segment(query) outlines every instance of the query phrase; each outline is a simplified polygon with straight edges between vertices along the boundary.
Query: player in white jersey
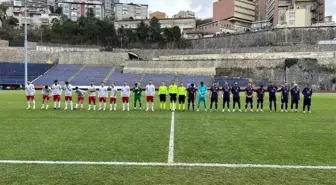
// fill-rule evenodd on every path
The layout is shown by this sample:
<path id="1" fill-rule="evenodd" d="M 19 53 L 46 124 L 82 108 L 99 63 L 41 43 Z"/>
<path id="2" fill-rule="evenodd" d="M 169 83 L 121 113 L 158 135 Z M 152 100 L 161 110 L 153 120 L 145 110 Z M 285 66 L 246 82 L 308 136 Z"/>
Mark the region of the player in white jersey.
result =
<path id="1" fill-rule="evenodd" d="M 88 88 L 89 96 L 88 101 L 89 99 L 89 106 L 88 110 L 91 110 L 91 106 L 93 105 L 93 110 L 97 109 L 96 108 L 96 88 L 94 87 L 94 83 L 95 82 L 91 81 L 90 86 Z"/>
<path id="2" fill-rule="evenodd" d="M 75 109 L 78 109 L 78 104 L 81 104 L 81 110 L 83 110 L 83 103 L 84 99 L 85 91 L 81 90 L 77 87 L 75 87 L 75 91 L 74 92 L 77 96 L 77 103 L 75 107 Z"/>
<path id="3" fill-rule="evenodd" d="M 103 111 L 107 110 L 106 109 L 106 98 L 108 94 L 108 89 L 109 88 L 105 87 L 105 83 L 103 82 L 101 82 L 101 85 L 98 90 L 99 105 L 99 109 L 98 109 L 99 111 L 102 110 L 102 103 L 103 105 Z"/>
<path id="4" fill-rule="evenodd" d="M 73 88 L 71 84 L 69 84 L 68 80 L 67 82 L 66 80 L 65 85 L 63 88 L 65 91 L 65 109 L 63 110 L 67 110 L 68 104 L 69 103 L 70 103 L 70 107 L 72 111 L 73 109 L 73 105 L 72 98 Z"/>
<path id="5" fill-rule="evenodd" d="M 154 102 L 155 90 L 155 86 L 153 85 L 151 80 L 150 79 L 148 85 L 146 85 L 146 87 L 145 91 L 147 103 L 146 106 L 146 110 L 147 112 L 149 108 L 149 104 L 151 101 L 151 108 L 153 112 L 154 110 Z"/>
<path id="6" fill-rule="evenodd" d="M 51 90 L 49 86 L 47 85 L 45 85 L 42 89 L 42 105 L 41 109 L 44 109 L 45 105 L 46 102 L 46 109 L 48 109 L 50 97 Z"/>
<path id="7" fill-rule="evenodd" d="M 58 84 L 58 80 L 55 80 L 53 85 L 51 87 L 52 93 L 54 104 L 54 109 L 60 109 L 60 103 L 61 105 L 60 98 L 60 97 L 62 93 L 62 88 L 60 84 Z"/>
<path id="8" fill-rule="evenodd" d="M 33 109 L 35 109 L 35 98 L 34 100 L 35 92 L 35 88 L 33 84 L 29 81 L 28 81 L 25 88 L 26 93 L 27 105 L 27 109 L 30 109 L 30 102 L 34 103 L 33 104 Z"/>
<path id="9" fill-rule="evenodd" d="M 112 85 L 111 83 L 111 87 L 110 100 L 110 111 L 114 110 L 115 112 L 117 107 L 116 100 L 118 90 L 113 83 Z"/>
<path id="10" fill-rule="evenodd" d="M 127 107 L 127 111 L 129 111 L 129 102 L 130 92 L 130 88 L 125 81 L 123 85 L 121 88 L 121 95 L 123 104 L 123 108 L 122 111 L 125 111 Z"/>

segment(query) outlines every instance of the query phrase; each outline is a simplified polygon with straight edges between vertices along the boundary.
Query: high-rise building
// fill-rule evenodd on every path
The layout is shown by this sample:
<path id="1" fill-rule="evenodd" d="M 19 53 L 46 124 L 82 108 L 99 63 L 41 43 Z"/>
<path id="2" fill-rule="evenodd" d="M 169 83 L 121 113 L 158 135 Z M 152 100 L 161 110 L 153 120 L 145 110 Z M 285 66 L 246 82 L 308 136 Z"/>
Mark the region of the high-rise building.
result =
<path id="1" fill-rule="evenodd" d="M 118 0 L 104 0 L 104 5 L 105 9 L 104 7 L 105 13 L 105 17 L 114 17 L 115 13 L 114 11 L 115 7 L 115 4 L 121 2 Z"/>
<path id="2" fill-rule="evenodd" d="M 244 27 L 250 27 L 252 22 L 256 20 L 256 6 L 253 0 L 217 0 L 219 1 L 213 3 L 213 19 L 214 21 L 223 20 L 227 20 L 234 24 L 234 25 Z"/>
<path id="3" fill-rule="evenodd" d="M 124 3 L 116 3 L 115 6 L 115 18 L 116 20 L 133 19 L 147 19 L 148 17 L 148 5 L 146 4 L 142 4 Z"/>
<path id="4" fill-rule="evenodd" d="M 324 22 L 325 12 L 325 0 L 266 0 L 266 17 L 273 25 L 274 26 L 278 26 L 290 24 L 288 19 L 286 19 L 286 11 L 289 16 L 288 10 L 297 10 L 298 14 L 306 15 L 311 20 L 307 21 L 306 21 L 306 17 L 304 22 L 306 22 L 305 24 L 314 24 L 320 22 Z M 305 9 L 307 11 L 299 10 L 301 9 Z M 293 12 L 295 11 L 290 11 Z"/>
<path id="5" fill-rule="evenodd" d="M 187 10 L 189 11 L 180 11 L 172 17 L 176 18 L 195 18 L 195 12 L 191 11 Z"/>
<path id="6" fill-rule="evenodd" d="M 156 11 L 151 13 L 150 14 L 150 18 L 151 18 L 155 17 L 159 19 L 164 19 L 169 17 L 166 15 L 166 13 L 158 11 Z"/>
<path id="7" fill-rule="evenodd" d="M 86 16 L 87 11 L 90 9 L 92 9 L 95 15 L 95 17 L 102 20 L 104 17 L 104 5 L 102 1 L 96 0 L 58 0 L 58 6 L 61 7 L 62 7 L 62 14 L 65 15 L 73 21 L 77 21 L 81 16 Z"/>
<path id="8" fill-rule="evenodd" d="M 25 1 L 26 0 L 15 0 L 9 7 L 7 15 L 12 16 L 18 19 L 19 23 L 17 24 L 22 25 L 26 22 L 30 25 L 39 26 L 41 25 L 41 20 L 40 20 L 42 15 L 49 14 L 48 4 L 47 0 L 42 0 L 26 1 L 27 12 L 27 16 L 26 18 L 24 9 Z"/>

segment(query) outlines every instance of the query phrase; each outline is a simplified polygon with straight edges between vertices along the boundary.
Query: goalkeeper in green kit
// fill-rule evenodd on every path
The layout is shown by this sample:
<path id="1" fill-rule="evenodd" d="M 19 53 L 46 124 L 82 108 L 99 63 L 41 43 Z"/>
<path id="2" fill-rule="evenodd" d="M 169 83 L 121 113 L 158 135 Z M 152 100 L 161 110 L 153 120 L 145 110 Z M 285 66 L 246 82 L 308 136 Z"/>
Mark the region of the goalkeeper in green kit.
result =
<path id="1" fill-rule="evenodd" d="M 141 94 L 142 90 L 138 83 L 135 83 L 135 87 L 134 85 L 132 92 L 133 90 L 134 96 L 134 110 L 136 110 L 137 106 L 137 102 L 139 102 L 139 108 L 142 109 L 141 106 L 142 108 L 141 98 Z"/>

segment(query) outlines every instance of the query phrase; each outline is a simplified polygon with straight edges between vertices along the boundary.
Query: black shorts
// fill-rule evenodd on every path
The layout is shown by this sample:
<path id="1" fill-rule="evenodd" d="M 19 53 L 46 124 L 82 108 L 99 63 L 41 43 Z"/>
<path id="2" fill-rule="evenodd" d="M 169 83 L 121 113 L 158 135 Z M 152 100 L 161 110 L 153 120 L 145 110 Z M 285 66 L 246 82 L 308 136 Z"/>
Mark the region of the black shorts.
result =
<path id="1" fill-rule="evenodd" d="M 179 103 L 185 103 L 185 97 L 186 99 L 185 95 L 179 95 L 178 100 Z"/>
<path id="2" fill-rule="evenodd" d="M 257 99 L 257 103 L 263 104 L 264 100 L 265 99 Z"/>
<path id="3" fill-rule="evenodd" d="M 281 103 L 288 103 L 288 98 L 281 98 Z"/>
<path id="4" fill-rule="evenodd" d="M 303 101 L 304 105 L 311 106 L 311 99 L 309 98 L 304 98 L 304 103 Z"/>
<path id="5" fill-rule="evenodd" d="M 236 102 L 240 102 L 240 97 L 233 97 L 233 102 L 235 103 Z"/>
<path id="6" fill-rule="evenodd" d="M 160 102 L 166 102 L 166 95 L 164 94 L 160 94 L 159 96 Z"/>
<path id="7" fill-rule="evenodd" d="M 218 103 L 218 98 L 211 98 L 210 102 L 213 103 L 213 102 Z"/>
<path id="8" fill-rule="evenodd" d="M 246 103 L 253 103 L 253 98 L 251 97 L 252 98 L 246 97 Z"/>
<path id="9" fill-rule="evenodd" d="M 272 101 L 276 102 L 276 96 L 269 96 L 269 102 L 273 102 Z"/>
<path id="10" fill-rule="evenodd" d="M 226 102 L 230 102 L 230 98 L 228 97 L 224 97 L 223 100 L 224 104 Z"/>
<path id="11" fill-rule="evenodd" d="M 195 97 L 193 95 L 192 97 L 188 97 L 188 103 L 194 103 L 195 101 Z"/>
<path id="12" fill-rule="evenodd" d="M 176 102 L 177 100 L 177 94 L 170 94 L 170 101 L 172 102 Z"/>

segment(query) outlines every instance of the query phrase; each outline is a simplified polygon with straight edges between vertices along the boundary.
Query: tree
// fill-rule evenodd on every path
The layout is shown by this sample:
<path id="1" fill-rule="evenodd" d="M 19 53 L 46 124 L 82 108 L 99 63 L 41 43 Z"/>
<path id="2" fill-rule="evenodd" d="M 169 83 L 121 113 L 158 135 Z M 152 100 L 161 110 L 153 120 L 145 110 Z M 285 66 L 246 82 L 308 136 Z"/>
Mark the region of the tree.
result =
<path id="1" fill-rule="evenodd" d="M 162 40 L 161 29 L 161 24 L 160 24 L 158 19 L 155 17 L 154 17 L 150 20 L 149 33 L 149 37 L 153 42 L 157 42 Z"/>
<path id="2" fill-rule="evenodd" d="M 9 7 L 3 3 L 1 4 L 0 5 L 0 20 L 7 19 L 7 11 Z"/>
<path id="3" fill-rule="evenodd" d="M 171 32 L 173 40 L 175 41 L 179 41 L 181 38 L 181 31 L 179 27 L 177 26 L 173 26 L 175 27 L 171 28 Z"/>
<path id="4" fill-rule="evenodd" d="M 141 21 L 136 30 L 136 34 L 138 39 L 143 42 L 147 40 L 148 38 L 148 33 L 149 29 L 148 25 L 143 22 L 145 21 Z"/>
<path id="5" fill-rule="evenodd" d="M 86 17 L 90 19 L 94 18 L 95 16 L 95 14 L 92 8 L 89 8 L 86 14 Z"/>
<path id="6" fill-rule="evenodd" d="M 63 12 L 62 7 L 57 7 L 57 9 L 53 12 L 57 14 L 62 14 L 62 10 Z"/>
<path id="7" fill-rule="evenodd" d="M 10 16 L 12 17 L 9 17 L 7 21 L 9 26 L 15 27 L 16 26 L 19 24 L 19 20 L 17 18 Z"/>

